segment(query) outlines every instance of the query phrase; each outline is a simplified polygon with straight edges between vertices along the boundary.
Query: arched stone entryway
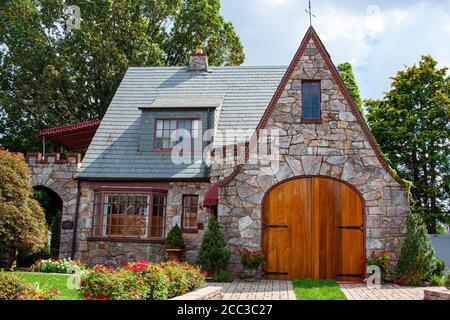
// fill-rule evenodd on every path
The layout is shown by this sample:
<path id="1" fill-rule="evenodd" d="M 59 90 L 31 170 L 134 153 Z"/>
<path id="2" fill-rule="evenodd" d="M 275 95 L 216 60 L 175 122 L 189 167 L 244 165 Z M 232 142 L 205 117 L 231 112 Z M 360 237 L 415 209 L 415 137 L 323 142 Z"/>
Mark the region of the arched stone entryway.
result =
<path id="1" fill-rule="evenodd" d="M 51 256 L 53 258 L 59 258 L 60 237 L 61 233 L 61 220 L 62 216 L 63 202 L 57 193 L 50 189 L 46 187 L 38 186 L 33 187 L 33 198 L 39 202 L 44 210 L 47 224 L 50 235 L 49 247 Z"/>
<path id="2" fill-rule="evenodd" d="M 79 154 L 68 154 L 63 161 L 58 153 L 49 153 L 43 160 L 40 153 L 32 153 L 27 155 L 27 161 L 30 173 L 30 180 L 32 187 L 36 187 L 47 188 L 56 194 L 62 200 L 62 207 L 60 228 L 59 253 L 59 258 L 67 258 L 71 257 L 72 249 L 73 230 L 74 226 L 77 201 L 77 191 L 78 193 L 77 183 L 75 179 L 78 173 L 81 163 Z"/>

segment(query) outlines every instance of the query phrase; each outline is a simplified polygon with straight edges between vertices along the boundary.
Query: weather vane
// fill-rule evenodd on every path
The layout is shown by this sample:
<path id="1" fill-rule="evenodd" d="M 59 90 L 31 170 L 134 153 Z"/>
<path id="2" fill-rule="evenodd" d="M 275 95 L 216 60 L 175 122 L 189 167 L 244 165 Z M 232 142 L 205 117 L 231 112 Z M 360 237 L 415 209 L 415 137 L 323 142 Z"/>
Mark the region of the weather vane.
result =
<path id="1" fill-rule="evenodd" d="M 306 11 L 309 15 L 310 21 L 310 26 L 312 26 L 312 17 L 316 18 L 316 14 L 315 16 L 312 12 L 311 5 L 311 0 L 309 0 L 309 8 L 307 9 L 305 9 L 305 13 Z"/>

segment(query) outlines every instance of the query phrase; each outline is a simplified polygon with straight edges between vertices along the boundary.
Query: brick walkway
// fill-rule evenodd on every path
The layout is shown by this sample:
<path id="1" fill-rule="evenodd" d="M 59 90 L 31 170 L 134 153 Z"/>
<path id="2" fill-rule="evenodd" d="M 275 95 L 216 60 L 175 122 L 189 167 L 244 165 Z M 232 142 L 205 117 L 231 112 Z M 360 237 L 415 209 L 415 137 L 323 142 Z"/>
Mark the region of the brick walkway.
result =
<path id="1" fill-rule="evenodd" d="M 251 282 L 234 281 L 231 283 L 208 283 L 209 286 L 218 286 L 223 287 L 224 295 L 223 300 L 296 300 L 295 294 L 294 294 L 291 281 L 277 280 L 279 281 L 269 280 L 259 280 L 261 281 Z"/>
<path id="2" fill-rule="evenodd" d="M 209 286 L 216 286 L 223 287 L 224 296 L 222 300 L 296 300 L 291 281 L 277 280 L 261 280 L 256 282 L 250 282 L 234 281 L 231 283 L 208 283 Z M 348 300 L 424 300 L 424 290 L 434 288 L 428 287 L 409 287 L 394 285 L 384 285 L 379 289 L 369 289 L 365 284 L 340 284 L 341 288 Z"/>
<path id="3" fill-rule="evenodd" d="M 379 289 L 369 289 L 366 285 L 362 284 L 340 284 L 341 289 L 347 297 L 348 300 L 424 300 L 424 290 L 433 288 L 427 287 L 409 287 L 394 285 L 384 285 Z"/>

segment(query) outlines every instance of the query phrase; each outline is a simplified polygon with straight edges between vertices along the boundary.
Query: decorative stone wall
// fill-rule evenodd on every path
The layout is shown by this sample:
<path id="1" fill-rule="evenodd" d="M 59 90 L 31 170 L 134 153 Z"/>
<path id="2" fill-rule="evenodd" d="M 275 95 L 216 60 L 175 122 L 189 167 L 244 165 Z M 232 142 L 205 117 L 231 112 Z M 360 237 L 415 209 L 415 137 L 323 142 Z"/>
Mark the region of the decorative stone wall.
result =
<path id="1" fill-rule="evenodd" d="M 31 176 L 31 185 L 34 187 L 45 187 L 50 189 L 56 193 L 61 199 L 63 204 L 61 222 L 60 243 L 59 254 L 60 258 L 67 258 L 71 256 L 74 219 L 76 208 L 77 184 L 74 178 L 77 174 L 80 167 L 81 158 L 80 154 L 67 154 L 66 159 L 61 159 L 60 153 L 51 153 L 47 154 L 45 160 L 40 153 L 29 153 L 26 158 Z"/>
<path id="2" fill-rule="evenodd" d="M 318 40 L 311 35 L 297 57 L 298 61 L 286 83 L 272 112 L 265 120 L 265 129 L 278 129 L 280 133 L 279 146 L 280 153 L 279 169 L 268 174 L 255 164 L 243 164 L 235 176 L 220 188 L 219 203 L 219 220 L 224 227 L 229 249 L 235 253 L 241 247 L 260 249 L 261 237 L 261 217 L 262 201 L 265 194 L 272 186 L 289 178 L 308 175 L 318 175 L 336 178 L 347 182 L 355 187 L 363 196 L 366 208 L 366 251 L 386 249 L 398 254 L 405 231 L 405 220 L 408 210 L 407 190 L 388 171 L 375 152 L 363 127 L 357 119 L 358 114 L 345 97 L 342 88 L 336 80 L 336 71 L 330 69 L 324 57 L 325 53 Z M 322 122 L 306 124 L 301 121 L 301 80 L 321 80 L 321 96 Z M 222 165 L 211 168 L 214 176 L 227 176 L 220 173 L 222 168 L 229 171 L 229 167 Z M 238 255 L 233 254 L 231 269 L 235 271 L 240 270 Z"/>

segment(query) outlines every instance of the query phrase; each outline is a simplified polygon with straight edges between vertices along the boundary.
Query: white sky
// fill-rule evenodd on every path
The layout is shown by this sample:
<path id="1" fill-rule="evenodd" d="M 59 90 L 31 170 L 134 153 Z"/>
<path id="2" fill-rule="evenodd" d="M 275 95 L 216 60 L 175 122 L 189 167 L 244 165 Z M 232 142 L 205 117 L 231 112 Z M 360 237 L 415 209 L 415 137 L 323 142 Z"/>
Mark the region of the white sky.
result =
<path id="1" fill-rule="evenodd" d="M 313 19 L 313 24 L 336 65 L 341 62 L 347 61 L 352 62 L 363 98 L 381 98 L 390 85 L 390 77 L 406 65 L 411 65 L 419 61 L 422 54 L 429 54 L 439 61 L 441 67 L 445 65 L 450 67 L 450 0 L 312 0 L 313 11 L 317 17 Z M 285 65 L 289 64 L 309 25 L 309 18 L 305 10 L 308 5 L 308 0 L 222 0 L 222 13 L 226 19 L 232 21 L 244 44 L 246 56 L 245 65 Z"/>

